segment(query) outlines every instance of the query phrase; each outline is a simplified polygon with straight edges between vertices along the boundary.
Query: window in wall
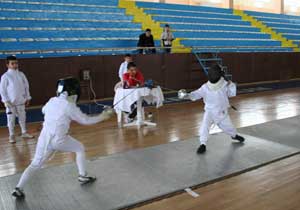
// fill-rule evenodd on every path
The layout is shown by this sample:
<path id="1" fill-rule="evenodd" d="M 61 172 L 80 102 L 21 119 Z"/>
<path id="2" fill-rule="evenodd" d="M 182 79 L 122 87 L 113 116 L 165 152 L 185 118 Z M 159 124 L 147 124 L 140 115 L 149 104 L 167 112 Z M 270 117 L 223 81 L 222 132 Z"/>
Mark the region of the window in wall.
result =
<path id="1" fill-rule="evenodd" d="M 138 0 L 138 1 L 151 2 L 160 2 L 160 0 Z"/>
<path id="2" fill-rule="evenodd" d="M 229 8 L 229 1 L 231 0 L 164 0 L 164 3 L 177 4 L 193 5 L 204 6 L 216 7 Z"/>
<path id="3" fill-rule="evenodd" d="M 192 1 L 188 0 L 165 0 L 164 3 L 175 4 L 181 4 L 190 5 L 190 2 Z"/>
<path id="4" fill-rule="evenodd" d="M 281 0 L 234 0 L 234 7 L 235 9 L 246 10 L 257 11 L 264 12 L 277 13 L 281 13 Z"/>
<path id="5" fill-rule="evenodd" d="M 284 12 L 285 14 L 294 15 L 300 15 L 300 1 L 298 0 L 285 0 L 284 3 Z"/>
<path id="6" fill-rule="evenodd" d="M 214 7 L 229 8 L 229 0 L 191 0 L 190 3 L 192 5 L 207 6 Z"/>

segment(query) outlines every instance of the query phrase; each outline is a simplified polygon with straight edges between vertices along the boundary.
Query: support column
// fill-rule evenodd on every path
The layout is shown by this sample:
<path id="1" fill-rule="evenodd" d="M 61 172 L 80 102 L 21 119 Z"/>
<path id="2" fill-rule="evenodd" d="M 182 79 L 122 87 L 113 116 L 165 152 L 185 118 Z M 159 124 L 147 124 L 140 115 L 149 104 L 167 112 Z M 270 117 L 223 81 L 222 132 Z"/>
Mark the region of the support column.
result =
<path id="1" fill-rule="evenodd" d="M 281 10 L 280 10 L 282 15 L 283 14 L 284 14 L 285 11 L 284 6 L 284 1 L 286 0 L 281 0 Z"/>
<path id="2" fill-rule="evenodd" d="M 229 0 L 229 7 L 230 9 L 234 9 L 234 0 Z"/>

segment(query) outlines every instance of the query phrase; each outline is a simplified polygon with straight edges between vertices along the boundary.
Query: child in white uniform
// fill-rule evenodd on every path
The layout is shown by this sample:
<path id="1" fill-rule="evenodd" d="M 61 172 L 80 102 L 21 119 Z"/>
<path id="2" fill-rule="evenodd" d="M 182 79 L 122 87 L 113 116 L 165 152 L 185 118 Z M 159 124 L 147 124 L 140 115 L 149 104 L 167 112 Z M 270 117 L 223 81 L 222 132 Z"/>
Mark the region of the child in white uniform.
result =
<path id="1" fill-rule="evenodd" d="M 28 181 L 43 164 L 52 156 L 55 151 L 70 152 L 76 152 L 76 162 L 78 169 L 79 176 L 78 177 L 78 182 L 85 183 L 96 181 L 96 177 L 87 176 L 85 165 L 85 155 L 84 146 L 78 141 L 69 135 L 68 134 L 71 121 L 75 121 L 84 125 L 91 125 L 105 120 L 111 117 L 112 113 L 110 110 L 106 110 L 99 115 L 98 116 L 90 117 L 85 114 L 77 107 L 76 102 L 80 94 L 80 86 L 79 81 L 74 78 L 68 78 L 62 79 L 58 82 L 57 96 L 50 99 L 42 109 L 45 116 L 44 119 L 43 128 L 39 137 L 35 155 L 31 163 L 23 173 L 12 195 L 17 198 L 24 198 L 23 187 Z"/>
<path id="2" fill-rule="evenodd" d="M 118 74 L 121 82 L 122 80 L 123 82 L 123 77 L 124 73 L 128 72 L 127 71 L 127 66 L 131 61 L 132 63 L 132 56 L 130 54 L 126 54 L 124 57 L 124 61 L 125 62 L 121 63 Z"/>
<path id="3" fill-rule="evenodd" d="M 206 150 L 206 144 L 208 139 L 210 127 L 214 123 L 227 134 L 231 136 L 231 138 L 240 142 L 244 142 L 245 139 L 241 136 L 238 135 L 236 130 L 231 121 L 230 117 L 228 113 L 228 109 L 230 106 L 228 98 L 236 96 L 236 86 L 233 82 L 225 80 L 220 66 L 216 64 L 211 67 L 208 72 L 208 82 L 202 85 L 199 89 L 188 94 L 188 98 L 194 101 L 203 98 L 205 105 L 205 111 L 201 127 L 200 134 L 200 146 L 197 151 L 198 154 L 204 153 Z"/>
<path id="4" fill-rule="evenodd" d="M 8 69 L 7 72 L 2 75 L 0 83 L 0 93 L 2 101 L 6 108 L 7 120 L 7 124 L 9 131 L 9 143 L 16 143 L 14 129 L 16 116 L 18 118 L 22 133 L 21 138 L 33 138 L 33 136 L 27 133 L 26 126 L 26 117 L 25 106 L 29 105 L 31 98 L 29 90 L 29 86 L 28 81 L 24 73 L 18 70 L 18 62 L 16 56 L 8 56 L 6 60 L 6 64 Z"/>

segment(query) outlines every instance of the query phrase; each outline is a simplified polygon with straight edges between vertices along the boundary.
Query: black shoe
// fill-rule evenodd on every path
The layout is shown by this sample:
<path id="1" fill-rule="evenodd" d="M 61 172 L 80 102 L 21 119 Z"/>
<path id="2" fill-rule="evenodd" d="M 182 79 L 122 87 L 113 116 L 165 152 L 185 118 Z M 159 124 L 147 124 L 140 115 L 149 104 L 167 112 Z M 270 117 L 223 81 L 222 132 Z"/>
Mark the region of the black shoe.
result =
<path id="1" fill-rule="evenodd" d="M 201 144 L 197 150 L 197 154 L 201 154 L 205 152 L 206 150 L 206 145 L 202 144 Z"/>
<path id="2" fill-rule="evenodd" d="M 15 188 L 12 194 L 12 196 L 13 196 L 18 199 L 22 199 L 25 198 L 25 195 L 23 191 L 19 188 Z"/>
<path id="3" fill-rule="evenodd" d="M 96 177 L 86 176 L 88 175 L 84 176 L 80 175 L 78 177 L 78 181 L 82 184 L 86 184 L 91 183 L 95 181 L 96 181 L 97 178 Z"/>
<path id="4" fill-rule="evenodd" d="M 234 137 L 231 138 L 235 140 L 236 140 L 242 143 L 243 142 L 245 141 L 245 138 L 241 136 L 237 135 Z"/>

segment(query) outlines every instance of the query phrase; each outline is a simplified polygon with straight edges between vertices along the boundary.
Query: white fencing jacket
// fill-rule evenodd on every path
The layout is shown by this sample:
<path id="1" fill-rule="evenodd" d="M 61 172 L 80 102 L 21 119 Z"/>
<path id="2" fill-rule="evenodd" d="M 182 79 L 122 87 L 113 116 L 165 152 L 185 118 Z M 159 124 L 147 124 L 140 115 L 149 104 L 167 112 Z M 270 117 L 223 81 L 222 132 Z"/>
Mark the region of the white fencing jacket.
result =
<path id="1" fill-rule="evenodd" d="M 69 131 L 71 121 L 75 121 L 81 124 L 85 125 L 89 125 L 97 123 L 103 120 L 103 116 L 101 114 L 97 116 L 91 117 L 83 113 L 78 106 L 74 103 L 69 102 L 67 99 L 67 95 L 61 94 L 60 96 L 51 98 L 42 109 L 44 116 L 43 131 L 46 131 L 49 135 L 53 137 L 50 141 L 57 141 L 54 143 L 59 143 L 63 142 L 67 138 L 65 138 Z"/>
<path id="2" fill-rule="evenodd" d="M 29 90 L 29 86 L 28 81 L 24 73 L 18 70 L 16 70 L 8 69 L 7 72 L 2 75 L 0 83 L 0 91 L 2 102 L 9 102 L 13 104 L 14 105 L 21 105 L 25 103 L 26 101 L 31 99 L 30 93 Z"/>
<path id="3" fill-rule="evenodd" d="M 129 62 L 125 61 L 120 65 L 119 72 L 119 77 L 122 82 L 123 80 L 123 74 L 127 72 L 127 67 L 128 63 Z"/>
<path id="4" fill-rule="evenodd" d="M 234 83 L 225 81 L 222 76 L 222 78 L 215 84 L 211 84 L 213 83 L 208 82 L 202 85 L 199 89 L 194 91 L 190 93 L 190 98 L 194 101 L 203 98 L 204 104 L 205 102 L 205 106 L 204 108 L 207 113 L 211 114 L 216 121 L 219 116 L 223 116 L 225 111 L 227 114 L 227 111 L 230 106 L 229 102 L 229 98 L 232 97 L 236 96 L 236 86 Z"/>

